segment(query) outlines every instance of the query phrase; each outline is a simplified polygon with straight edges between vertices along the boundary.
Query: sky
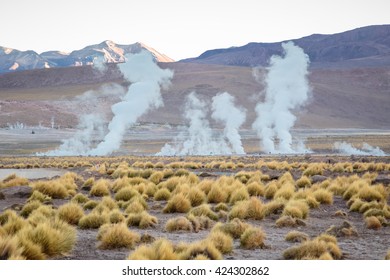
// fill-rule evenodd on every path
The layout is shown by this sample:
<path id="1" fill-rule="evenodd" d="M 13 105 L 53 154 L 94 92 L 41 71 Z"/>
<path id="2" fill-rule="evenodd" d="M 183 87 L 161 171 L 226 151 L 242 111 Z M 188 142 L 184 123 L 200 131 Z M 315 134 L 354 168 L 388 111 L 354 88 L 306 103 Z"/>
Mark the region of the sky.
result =
<path id="1" fill-rule="evenodd" d="M 107 40 L 111 40 L 119 44 L 127 44 L 141 42 L 176 60 L 198 56 L 206 50 L 244 45 L 250 42 L 275 42 L 307 36 L 315 33 L 330 34 L 341 32 L 368 25 L 390 24 L 390 0 L 237 0 L 68 0 L 1 0 L 0 19 L 0 46 L 24 50 L 34 50 L 39 53 L 51 50 L 56 50 L 68 52 Z"/>

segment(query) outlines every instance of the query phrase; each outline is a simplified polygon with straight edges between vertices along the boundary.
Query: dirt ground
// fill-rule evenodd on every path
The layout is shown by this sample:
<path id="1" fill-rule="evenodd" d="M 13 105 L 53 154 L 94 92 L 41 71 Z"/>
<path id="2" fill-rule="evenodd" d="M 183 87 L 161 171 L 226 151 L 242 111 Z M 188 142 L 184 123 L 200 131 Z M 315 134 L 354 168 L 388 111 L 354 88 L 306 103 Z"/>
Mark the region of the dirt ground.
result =
<path id="1" fill-rule="evenodd" d="M 306 225 L 297 227 L 276 227 L 275 222 L 281 215 L 273 214 L 259 221 L 253 220 L 244 220 L 248 223 L 262 228 L 266 234 L 266 248 L 262 249 L 248 250 L 240 248 L 239 240 L 235 239 L 233 252 L 224 256 L 225 259 L 257 259 L 272 260 L 283 259 L 283 251 L 295 244 L 285 241 L 286 234 L 294 229 L 306 233 L 311 239 L 324 232 L 333 225 L 339 226 L 346 220 L 355 227 L 359 236 L 350 236 L 338 237 L 338 243 L 343 253 L 343 259 L 360 260 L 368 260 L 383 259 L 390 248 L 390 227 L 385 226 L 377 230 L 367 229 L 362 213 L 350 212 L 345 201 L 339 196 L 334 196 L 334 203 L 330 205 L 321 205 L 316 209 L 310 209 L 309 216 L 305 221 Z M 191 242 L 203 239 L 208 235 L 210 229 L 197 232 L 178 231 L 172 232 L 167 232 L 164 227 L 168 219 L 179 216 L 183 216 L 187 214 L 163 214 L 162 210 L 167 202 L 148 199 L 148 213 L 158 218 L 158 224 L 155 228 L 141 229 L 130 226 L 130 230 L 143 234 L 147 233 L 156 239 L 162 237 L 169 239 L 176 244 L 180 242 Z M 97 230 L 84 230 L 77 228 L 77 242 L 73 249 L 68 255 L 59 257 L 57 259 L 104 260 L 125 259 L 132 251 L 128 249 L 102 250 L 98 249 Z M 0 211 L 10 208 L 19 209 L 26 203 L 27 197 L 19 197 L 15 196 L 0 200 Z M 224 175 L 233 175 L 242 170 L 226 170 L 222 172 L 218 169 L 199 169 L 190 171 L 199 174 L 203 172 L 212 178 Z M 66 171 L 73 171 L 87 178 L 93 174 L 84 168 L 70 168 Z M 279 170 L 262 169 L 263 174 L 268 174 L 275 179 L 286 171 Z M 326 161 L 331 157 L 318 156 L 304 158 L 309 162 Z M 52 199 L 53 206 L 57 207 L 69 201 L 62 199 Z M 365 159 L 386 163 L 390 163 L 390 157 Z M 243 157 L 239 159 L 245 162 L 252 162 L 260 158 Z M 351 157 L 332 157 L 333 162 L 344 161 Z M 274 157 L 277 161 L 287 160 L 297 160 L 301 158 Z M 348 214 L 344 217 L 334 215 L 339 209 Z M 379 174 L 389 178 L 390 174 L 386 171 Z M 323 175 L 333 178 L 338 175 L 329 173 Z M 352 158 L 357 161 L 364 161 L 364 157 Z M 292 172 L 293 177 L 299 178 L 301 174 Z M 87 191 L 80 191 L 88 196 Z M 268 202 L 263 197 L 263 202 Z"/>

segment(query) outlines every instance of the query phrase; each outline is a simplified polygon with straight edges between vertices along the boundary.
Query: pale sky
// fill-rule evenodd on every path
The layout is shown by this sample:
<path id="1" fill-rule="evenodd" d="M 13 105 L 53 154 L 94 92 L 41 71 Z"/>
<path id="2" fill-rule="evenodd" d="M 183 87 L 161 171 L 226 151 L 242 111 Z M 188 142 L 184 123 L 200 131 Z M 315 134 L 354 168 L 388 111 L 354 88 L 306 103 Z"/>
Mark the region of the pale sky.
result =
<path id="1" fill-rule="evenodd" d="M 329 34 L 345 31 L 359 27 L 378 24 L 390 24 L 390 0 L 236 0 L 94 0 L 0 0 L 0 46 L 24 50 L 31 49 L 40 52 L 51 50 L 70 51 L 107 40 L 122 44 L 141 42 L 176 60 L 197 56 L 206 50 L 239 46 L 252 42 L 277 42 L 283 40 L 300 38 L 314 33 Z"/>

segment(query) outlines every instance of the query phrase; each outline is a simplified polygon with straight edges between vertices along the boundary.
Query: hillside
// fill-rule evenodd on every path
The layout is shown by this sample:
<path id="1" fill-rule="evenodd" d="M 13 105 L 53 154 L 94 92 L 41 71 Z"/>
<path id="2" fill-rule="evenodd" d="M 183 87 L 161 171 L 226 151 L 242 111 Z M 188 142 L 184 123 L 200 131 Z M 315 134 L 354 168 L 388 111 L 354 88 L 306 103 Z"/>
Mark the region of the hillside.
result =
<path id="1" fill-rule="evenodd" d="M 21 122 L 34 127 L 40 123 L 45 126 L 50 126 L 51 117 L 55 118 L 56 124 L 62 127 L 76 127 L 80 113 L 93 112 L 105 113 L 108 119 L 110 115 L 110 106 L 116 99 L 102 95 L 103 90 L 98 90 L 101 86 L 113 82 L 127 86 L 115 65 L 110 65 L 106 72 L 102 73 L 90 66 L 33 70 L 0 75 L 0 127 L 7 127 L 7 123 L 13 124 L 17 122 Z M 355 128 L 390 129 L 390 104 L 389 100 L 390 86 L 390 67 L 371 67 L 355 69 L 312 69 L 309 78 L 312 89 L 311 98 L 307 105 L 298 112 L 299 117 L 295 128 Z M 140 121 L 158 123 L 183 124 L 182 111 L 184 107 L 185 96 L 192 91 L 196 91 L 202 99 L 210 101 L 212 97 L 219 92 L 227 91 L 237 97 L 237 103 L 247 109 L 247 120 L 244 126 L 249 129 L 255 118 L 254 108 L 256 101 L 261 100 L 260 93 L 264 87 L 263 83 L 259 83 L 253 78 L 252 68 L 217 65 L 209 65 L 193 63 L 162 63 L 161 66 L 173 69 L 175 73 L 171 88 L 163 93 L 164 102 L 165 106 L 142 117 Z M 97 90 L 95 97 L 102 97 L 93 102 L 75 100 L 74 97 L 91 90 Z M 116 91 L 115 87 L 107 90 Z"/>
<path id="2" fill-rule="evenodd" d="M 0 47 L 0 73 L 4 73 L 27 70 L 49 68 L 91 65 L 96 62 L 93 60 L 99 59 L 107 63 L 119 63 L 125 61 L 125 55 L 129 53 L 137 53 L 143 50 L 149 51 L 158 62 L 174 62 L 171 58 L 144 44 L 140 43 L 136 43 L 128 45 L 123 45 L 117 44 L 108 40 L 98 44 L 88 46 L 80 50 L 75 50 L 70 53 L 66 53 L 59 51 L 50 51 L 39 54 L 32 50 L 26 51 L 20 51 L 12 48 Z"/>
<path id="3" fill-rule="evenodd" d="M 390 66 L 390 25 L 379 25 L 359 28 L 341 33 L 329 35 L 315 34 L 298 39 L 288 40 L 303 48 L 305 52 L 309 55 L 313 68 L 342 68 L 373 67 Z M 275 43 L 250 43 L 244 46 L 221 49 L 210 50 L 206 51 L 198 57 L 182 60 L 182 62 L 239 66 L 264 66 L 268 65 L 269 59 L 274 54 L 281 54 L 282 50 L 280 41 Z"/>

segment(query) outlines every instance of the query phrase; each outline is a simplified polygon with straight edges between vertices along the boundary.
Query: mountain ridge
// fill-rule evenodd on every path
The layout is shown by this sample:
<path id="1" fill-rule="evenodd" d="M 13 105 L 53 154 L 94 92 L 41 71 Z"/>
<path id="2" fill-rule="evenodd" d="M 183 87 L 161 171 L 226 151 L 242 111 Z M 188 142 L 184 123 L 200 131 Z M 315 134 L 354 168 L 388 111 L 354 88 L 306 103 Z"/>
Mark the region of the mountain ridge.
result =
<path id="1" fill-rule="evenodd" d="M 3 73 L 27 70 L 48 68 L 77 66 L 88 65 L 93 65 L 95 59 L 103 58 L 103 61 L 107 63 L 119 63 L 125 61 L 125 55 L 129 53 L 137 53 L 143 50 L 147 50 L 153 55 L 157 62 L 174 62 L 174 60 L 152 48 L 142 43 L 138 42 L 128 45 L 117 44 L 110 40 L 106 40 L 98 44 L 86 46 L 82 49 L 73 51 L 69 53 L 54 50 L 40 53 L 40 54 L 32 50 L 22 51 L 6 47 L 0 47 L 0 74 Z"/>

